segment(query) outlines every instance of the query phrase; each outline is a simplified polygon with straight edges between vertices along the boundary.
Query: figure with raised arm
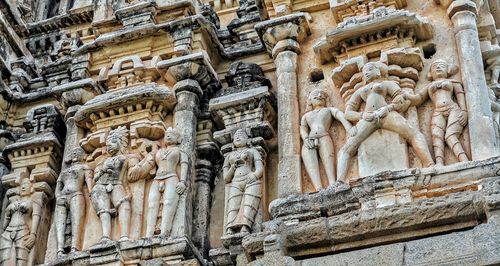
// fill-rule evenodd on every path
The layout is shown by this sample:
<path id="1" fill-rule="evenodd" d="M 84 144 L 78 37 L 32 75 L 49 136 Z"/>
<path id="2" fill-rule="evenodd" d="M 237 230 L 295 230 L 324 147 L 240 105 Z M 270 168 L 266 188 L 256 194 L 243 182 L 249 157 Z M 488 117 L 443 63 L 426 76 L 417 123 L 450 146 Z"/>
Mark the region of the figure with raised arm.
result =
<path id="1" fill-rule="evenodd" d="M 435 165 L 426 142 L 425 136 L 397 111 L 406 103 L 401 89 L 397 83 L 387 79 L 388 67 L 384 63 L 378 62 L 367 62 L 362 69 L 364 85 L 355 92 L 353 94 L 346 104 L 345 117 L 352 122 L 356 122 L 357 134 L 347 140 L 346 144 L 339 150 L 338 167 L 338 180 L 346 183 L 346 179 L 352 157 L 356 154 L 362 142 L 378 129 L 385 129 L 397 133 L 411 145 L 424 166 L 427 167 Z M 360 113 L 359 109 L 364 101 L 365 105 L 365 110 Z M 392 99 L 392 103 L 388 104 L 386 100 L 387 95 Z"/>

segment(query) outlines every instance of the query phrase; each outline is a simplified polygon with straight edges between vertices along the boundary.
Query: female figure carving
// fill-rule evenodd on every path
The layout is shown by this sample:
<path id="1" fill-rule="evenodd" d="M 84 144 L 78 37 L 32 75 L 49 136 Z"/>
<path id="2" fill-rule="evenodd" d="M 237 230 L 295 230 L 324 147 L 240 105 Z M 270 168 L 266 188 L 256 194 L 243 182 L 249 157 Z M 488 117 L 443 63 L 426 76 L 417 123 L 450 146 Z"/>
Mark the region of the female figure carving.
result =
<path id="1" fill-rule="evenodd" d="M 455 155 L 460 162 L 468 161 L 468 158 L 459 139 L 464 127 L 468 121 L 464 91 L 462 85 L 459 81 L 447 78 L 459 70 L 450 65 L 444 60 L 438 59 L 431 64 L 429 78 L 432 82 L 427 86 L 415 95 L 405 95 L 405 98 L 411 101 L 412 105 L 418 105 L 430 98 L 434 106 L 431 122 L 432 141 L 436 163 L 438 165 L 444 165 L 444 156 L 445 142 Z M 457 102 L 452 99 L 454 95 Z"/>
<path id="2" fill-rule="evenodd" d="M 94 177 L 95 186 L 91 189 L 91 199 L 95 210 L 100 219 L 102 227 L 102 241 L 109 241 L 111 238 L 111 217 L 117 213 L 120 229 L 120 240 L 127 240 L 130 218 L 130 201 L 131 195 L 129 191 L 126 179 L 128 164 L 125 154 L 125 150 L 128 144 L 128 131 L 124 126 L 116 128 L 110 132 L 106 140 L 106 147 L 109 157 L 105 159 L 103 163 L 97 166 Z"/>
<path id="3" fill-rule="evenodd" d="M 303 116 L 301 120 L 300 133 L 303 141 L 302 154 L 302 158 L 307 172 L 316 190 L 318 190 L 322 187 L 321 182 L 318 156 L 320 158 L 328 179 L 331 186 L 336 180 L 334 161 L 334 147 L 332 139 L 328 131 L 332 126 L 334 119 L 340 121 L 346 130 L 352 136 L 356 134 L 356 128 L 352 126 L 350 122 L 345 119 L 344 113 L 336 108 L 326 107 L 328 96 L 322 89 L 316 89 L 309 94 L 308 101 L 307 111 Z"/>
<path id="4" fill-rule="evenodd" d="M 223 168 L 223 177 L 226 183 L 227 194 L 226 219 L 226 234 L 231 235 L 238 232 L 245 233 L 249 233 L 254 223 L 261 198 L 261 179 L 264 173 L 264 164 L 262 156 L 256 148 L 247 146 L 250 142 L 249 137 L 244 129 L 238 129 L 233 136 L 233 140 L 234 150 L 226 155 Z"/>
<path id="5" fill-rule="evenodd" d="M 401 89 L 398 84 L 387 79 L 387 66 L 380 62 L 369 62 L 364 65 L 362 69 L 364 85 L 355 92 L 346 104 L 345 116 L 349 121 L 356 122 L 357 134 L 349 139 L 339 152 L 338 167 L 338 177 L 339 181 L 345 182 L 350 163 L 351 157 L 355 155 L 362 142 L 378 129 L 384 129 L 392 131 L 398 134 L 404 139 L 410 143 L 424 166 L 428 167 L 434 165 L 434 162 L 429 151 L 424 135 L 416 128 L 411 125 L 397 110 L 404 105 L 404 98 Z M 359 112 L 358 110 L 363 102 L 366 103 L 364 112 Z M 393 100 L 391 104 L 388 104 L 385 99 L 389 95 Z"/>
<path id="6" fill-rule="evenodd" d="M 85 201 L 83 193 L 83 187 L 86 182 L 90 192 L 92 185 L 92 170 L 86 165 L 82 163 L 84 156 L 84 152 L 82 148 L 76 146 L 67 157 L 67 163 L 72 164 L 61 172 L 57 181 L 55 192 L 56 200 L 55 221 L 57 240 L 57 250 L 59 256 L 63 255 L 64 251 L 66 223 L 68 212 L 71 219 L 71 252 L 75 252 L 78 248 L 82 233 L 81 225 L 85 214 Z"/>
<path id="7" fill-rule="evenodd" d="M 31 196 L 33 194 L 31 181 L 27 178 L 23 178 L 19 188 L 19 195 L 15 195 L 16 192 L 8 191 L 9 203 L 5 211 L 5 215 L 3 227 L 3 232 L 0 243 L 1 259 L 1 265 L 10 265 L 21 266 L 28 265 L 28 260 L 29 254 L 35 243 L 39 224 L 41 217 L 42 207 L 34 201 Z"/>

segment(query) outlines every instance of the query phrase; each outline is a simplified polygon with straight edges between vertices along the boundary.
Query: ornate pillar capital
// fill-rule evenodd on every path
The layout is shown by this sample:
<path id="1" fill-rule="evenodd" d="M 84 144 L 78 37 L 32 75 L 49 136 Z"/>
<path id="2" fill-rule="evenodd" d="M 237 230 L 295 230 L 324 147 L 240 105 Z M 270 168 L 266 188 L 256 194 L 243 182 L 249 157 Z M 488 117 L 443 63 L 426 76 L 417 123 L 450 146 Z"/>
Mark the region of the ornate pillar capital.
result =
<path id="1" fill-rule="evenodd" d="M 255 28 L 270 55 L 272 55 L 274 59 L 278 53 L 273 52 L 278 43 L 281 51 L 291 50 L 299 54 L 298 44 L 302 42 L 311 32 L 309 25 L 310 16 L 306 13 L 301 12 L 289 15 L 288 15 L 256 24 Z M 290 40 L 292 41 L 280 42 L 285 40 Z"/>
<path id="2" fill-rule="evenodd" d="M 165 79 L 169 82 L 175 84 L 174 88 L 176 93 L 187 90 L 191 91 L 200 97 L 203 95 L 209 97 L 220 85 L 217 75 L 206 52 L 196 53 L 161 61 L 156 65 L 160 72 L 164 72 Z"/>
<path id="3" fill-rule="evenodd" d="M 464 12 L 464 11 L 468 13 L 468 15 L 472 15 L 477 16 L 478 12 L 476 4 L 473 1 L 469 0 L 458 0 L 452 2 L 449 5 L 447 9 L 447 13 L 450 19 L 454 19 L 453 18 L 456 14 L 460 12 Z"/>

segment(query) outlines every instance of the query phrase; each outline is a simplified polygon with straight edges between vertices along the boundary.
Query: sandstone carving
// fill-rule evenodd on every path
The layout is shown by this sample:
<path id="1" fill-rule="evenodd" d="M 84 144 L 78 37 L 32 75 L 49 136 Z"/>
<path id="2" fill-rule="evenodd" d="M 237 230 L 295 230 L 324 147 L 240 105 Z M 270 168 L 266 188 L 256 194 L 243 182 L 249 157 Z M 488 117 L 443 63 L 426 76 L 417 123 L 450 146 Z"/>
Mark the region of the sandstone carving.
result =
<path id="1" fill-rule="evenodd" d="M 9 198 L 9 202 L 5 211 L 5 216 L 3 226 L 2 240 L 0 244 L 0 249 L 2 254 L 1 265 L 28 265 L 28 258 L 31 250 L 35 244 L 38 230 L 41 220 L 42 207 L 38 202 L 34 201 L 33 195 L 36 193 L 31 182 L 28 178 L 23 178 L 17 192 L 12 190 L 7 192 L 7 197 Z"/>
<path id="2" fill-rule="evenodd" d="M 404 96 L 411 101 L 413 105 L 417 105 L 430 98 L 434 106 L 431 123 L 432 141 L 436 165 L 444 165 L 444 156 L 445 142 L 460 162 L 469 160 L 459 140 L 459 137 L 468 121 L 465 99 L 465 93 L 462 84 L 456 80 L 448 79 L 448 77 L 459 71 L 455 66 L 450 65 L 444 60 L 435 60 L 430 67 L 430 72 L 428 76 L 432 82 L 415 96 L 408 95 Z M 457 102 L 452 99 L 455 95 Z"/>
<path id="3" fill-rule="evenodd" d="M 66 223 L 68 216 L 71 224 L 71 232 L 70 251 L 74 252 L 80 249 L 79 247 L 82 233 L 82 222 L 84 221 L 86 206 L 83 191 L 85 183 L 91 192 L 93 185 L 93 171 L 86 165 L 82 163 L 85 155 L 83 148 L 77 147 L 72 150 L 67 156 L 66 162 L 71 165 L 62 171 L 58 178 L 55 190 L 56 203 L 55 222 L 57 234 L 57 250 L 59 256 L 65 253 L 64 249 L 65 245 L 65 236 L 67 224 Z"/>
<path id="4" fill-rule="evenodd" d="M 309 94 L 306 112 L 302 117 L 300 131 L 303 142 L 302 153 L 302 158 L 307 172 L 317 190 L 323 187 L 321 181 L 319 164 L 320 160 L 324 168 L 330 185 L 334 184 L 336 180 L 334 161 L 335 162 L 333 140 L 328 131 L 332 125 L 334 120 L 340 121 L 351 137 L 356 135 L 356 128 L 351 125 L 346 119 L 343 112 L 335 108 L 327 107 L 328 96 L 322 89 L 316 89 Z"/>
<path id="5" fill-rule="evenodd" d="M 500 1 L 494 0 L 54 0 L 0 0 L 0 224 L 0 264 L 9 266 L 122 265 L 188 265 L 198 266 L 282 265 L 500 265 L 500 79 Z"/>
<path id="6" fill-rule="evenodd" d="M 379 62 L 369 62 L 364 65 L 362 69 L 364 85 L 357 90 L 346 104 L 346 118 L 352 122 L 356 122 L 357 134 L 348 140 L 339 152 L 337 177 L 339 181 L 346 182 L 347 172 L 349 168 L 351 157 L 354 156 L 362 142 L 374 132 L 378 129 L 386 129 L 397 133 L 403 138 L 409 142 L 422 162 L 423 166 L 432 166 L 434 162 L 429 151 L 425 137 L 420 131 L 409 123 L 398 111 L 404 103 L 404 96 L 398 84 L 387 79 L 387 65 Z M 366 104 L 365 110 L 359 113 L 359 108 L 364 101 Z M 392 99 L 392 103 L 387 103 L 385 99 L 389 95 Z"/>
<path id="7" fill-rule="evenodd" d="M 169 236 L 177 209 L 179 197 L 183 194 L 186 188 L 187 170 L 189 163 L 188 156 L 177 146 L 181 143 L 180 136 L 175 128 L 167 128 L 165 136 L 165 147 L 158 150 L 154 159 L 158 167 L 149 192 L 147 218 L 146 236 L 151 237 L 156 233 L 157 218 L 161 213 L 160 230 L 160 235 Z M 180 168 L 180 176 L 177 169 Z M 160 205 L 162 208 L 160 212 Z"/>
<path id="8" fill-rule="evenodd" d="M 239 129 L 234 133 L 233 140 L 234 150 L 225 155 L 223 170 L 223 177 L 226 184 L 227 195 L 226 204 L 226 215 L 225 234 L 230 235 L 237 233 L 250 233 L 252 229 L 259 206 L 262 195 L 262 184 L 261 179 L 264 173 L 264 161 L 263 157 L 257 148 L 251 146 L 251 140 L 244 129 Z"/>
<path id="9" fill-rule="evenodd" d="M 131 195 L 126 182 L 126 176 L 128 165 L 127 158 L 124 153 L 128 143 L 128 130 L 124 127 L 119 127 L 110 132 L 106 140 L 106 149 L 109 157 L 105 159 L 103 163 L 97 166 L 93 178 L 95 184 L 91 190 L 91 197 L 94 208 L 100 219 L 102 230 L 102 236 L 101 241 L 111 241 L 112 217 L 117 217 L 118 222 L 120 229 L 120 240 L 127 240 L 130 220 L 130 203 Z"/>

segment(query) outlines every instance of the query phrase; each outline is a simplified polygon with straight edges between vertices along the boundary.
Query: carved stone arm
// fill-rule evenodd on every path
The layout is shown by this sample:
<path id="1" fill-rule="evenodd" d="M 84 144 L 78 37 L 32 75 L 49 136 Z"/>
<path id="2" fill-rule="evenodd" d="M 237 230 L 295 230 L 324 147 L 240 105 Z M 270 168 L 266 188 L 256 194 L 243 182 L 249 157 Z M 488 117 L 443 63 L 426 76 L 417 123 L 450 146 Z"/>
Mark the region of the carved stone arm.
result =
<path id="1" fill-rule="evenodd" d="M 230 183 L 232 180 L 234 174 L 235 168 L 234 164 L 231 164 L 229 161 L 229 156 L 226 156 L 223 167 L 223 178 L 226 183 Z"/>
<path id="2" fill-rule="evenodd" d="M 301 120 L 300 129 L 300 134 L 303 141 L 304 141 L 308 138 L 309 134 L 309 128 L 306 120 L 305 115 L 304 115 Z"/>
<path id="3" fill-rule="evenodd" d="M 330 108 L 332 115 L 332 116 L 342 124 L 346 131 L 350 131 L 353 126 L 346 118 L 344 113 L 336 108 Z"/>
<path id="4" fill-rule="evenodd" d="M 186 153 L 181 151 L 181 155 L 180 166 L 181 167 L 180 172 L 180 182 L 181 182 L 185 183 L 187 179 L 188 175 L 189 163 L 189 158 L 187 154 Z"/>
<path id="5" fill-rule="evenodd" d="M 357 111 L 362 103 L 362 99 L 359 90 L 358 89 L 352 96 L 346 104 L 345 117 L 348 120 L 352 122 L 356 122 L 362 119 L 362 113 Z"/>

